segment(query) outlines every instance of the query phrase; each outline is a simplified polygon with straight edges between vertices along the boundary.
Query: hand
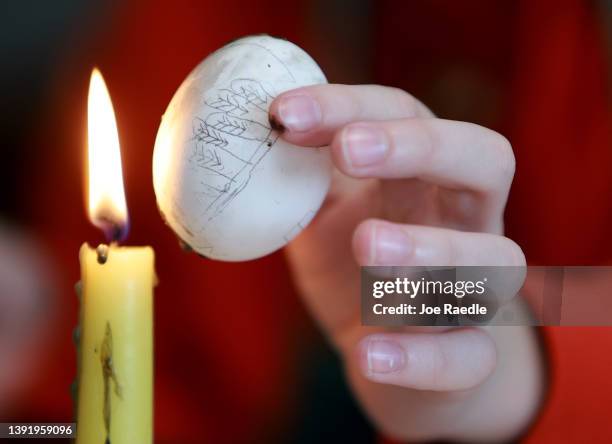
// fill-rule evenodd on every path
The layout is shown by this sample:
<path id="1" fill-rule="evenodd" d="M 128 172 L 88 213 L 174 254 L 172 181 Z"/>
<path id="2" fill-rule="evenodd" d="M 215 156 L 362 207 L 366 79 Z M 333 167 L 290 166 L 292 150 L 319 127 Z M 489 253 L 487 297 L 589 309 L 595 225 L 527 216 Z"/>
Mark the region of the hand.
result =
<path id="1" fill-rule="evenodd" d="M 526 263 L 521 249 L 503 234 L 503 213 L 515 166 L 510 142 L 498 133 L 474 124 L 438 119 L 420 102 L 401 90 L 379 86 L 317 85 L 289 91 L 277 97 L 270 107 L 270 117 L 282 127 L 282 137 L 291 143 L 311 147 L 329 146 L 336 169 L 330 194 L 313 223 L 286 249 L 296 282 L 310 309 L 344 359 L 346 371 L 356 394 L 375 423 L 386 433 L 396 438 L 417 439 L 502 440 L 512 438 L 528 424 L 536 409 L 542 392 L 542 364 L 533 330 L 524 327 L 454 328 L 450 329 L 408 327 L 392 330 L 360 325 L 359 266 L 372 265 L 499 265 L 520 266 Z"/>

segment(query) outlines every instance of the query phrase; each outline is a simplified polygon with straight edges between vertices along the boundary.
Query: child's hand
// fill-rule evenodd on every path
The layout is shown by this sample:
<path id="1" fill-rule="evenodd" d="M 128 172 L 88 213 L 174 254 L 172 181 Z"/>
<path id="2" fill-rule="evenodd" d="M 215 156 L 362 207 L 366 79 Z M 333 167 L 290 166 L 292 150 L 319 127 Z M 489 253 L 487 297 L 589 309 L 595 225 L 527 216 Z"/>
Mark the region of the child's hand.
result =
<path id="1" fill-rule="evenodd" d="M 485 440 L 509 439 L 522 430 L 534 414 L 541 394 L 541 363 L 533 331 L 521 327 L 436 329 L 432 328 L 377 329 L 360 326 L 359 265 L 525 265 L 522 249 L 503 235 L 503 212 L 515 169 L 512 147 L 502 135 L 474 124 L 438 119 L 422 104 L 402 90 L 379 86 L 318 85 L 290 91 L 276 98 L 270 109 L 271 118 L 284 127 L 282 137 L 293 143 L 312 147 L 330 145 L 337 170 L 329 197 L 317 218 L 287 249 L 297 283 L 310 308 L 344 358 L 348 376 L 365 409 L 384 432 L 399 438 Z"/>

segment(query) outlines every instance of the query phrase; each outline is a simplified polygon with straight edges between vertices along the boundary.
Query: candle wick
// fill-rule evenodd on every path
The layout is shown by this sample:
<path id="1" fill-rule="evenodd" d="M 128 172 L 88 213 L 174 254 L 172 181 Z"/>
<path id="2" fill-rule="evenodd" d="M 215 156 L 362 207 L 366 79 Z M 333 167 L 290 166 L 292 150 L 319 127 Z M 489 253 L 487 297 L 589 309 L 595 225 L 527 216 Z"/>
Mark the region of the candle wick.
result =
<path id="1" fill-rule="evenodd" d="M 109 249 L 108 245 L 102 244 L 100 244 L 96 249 L 98 263 L 102 265 L 106 263 L 108 259 L 108 253 Z"/>

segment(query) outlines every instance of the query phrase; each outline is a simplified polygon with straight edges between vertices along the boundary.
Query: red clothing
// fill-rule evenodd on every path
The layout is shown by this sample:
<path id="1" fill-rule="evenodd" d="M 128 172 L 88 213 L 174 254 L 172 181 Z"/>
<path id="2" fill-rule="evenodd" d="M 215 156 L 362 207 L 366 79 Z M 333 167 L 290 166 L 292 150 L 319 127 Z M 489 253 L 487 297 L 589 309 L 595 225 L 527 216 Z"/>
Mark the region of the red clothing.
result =
<path id="1" fill-rule="evenodd" d="M 516 112 L 530 110 L 517 117 L 513 129 L 515 145 L 520 147 L 516 181 L 508 210 L 509 231 L 526 249 L 528 256 L 539 263 L 552 264 L 608 264 L 612 258 L 612 239 L 609 234 L 612 218 L 612 120 L 609 78 L 605 62 L 604 36 L 598 19 L 587 2 L 563 1 L 551 5 L 546 2 L 531 2 L 521 18 L 521 45 L 526 48 L 519 62 L 520 66 L 529 67 L 518 74 L 515 87 Z M 609 374 L 612 369 L 612 357 L 605 350 L 612 350 L 612 328 L 577 328 L 557 327 L 546 329 L 551 379 L 547 402 L 527 441 L 532 442 L 579 442 L 602 443 L 612 441 L 612 426 L 609 413 L 612 390 Z"/>
<path id="2" fill-rule="evenodd" d="M 491 113 L 497 118 L 480 122 L 499 130 L 512 141 L 517 161 L 517 168 L 506 214 L 507 234 L 522 246 L 530 263 L 550 265 L 601 264 L 611 261 L 612 241 L 608 228 L 612 220 L 612 119 L 605 61 L 604 37 L 600 19 L 592 3 L 576 0 L 534 2 L 527 0 L 520 2 L 422 2 L 428 5 L 404 2 L 401 12 L 399 2 L 386 2 L 379 19 L 385 21 L 381 40 L 382 46 L 394 44 L 395 58 L 383 57 L 380 75 L 382 82 L 410 89 L 410 81 L 420 86 L 454 64 L 463 63 L 485 72 L 478 80 L 494 80 L 502 96 L 497 102 L 505 105 L 502 110 Z M 544 328 L 549 363 L 550 385 L 543 409 L 526 438 L 527 442 L 611 442 L 612 424 L 609 420 L 609 404 L 612 399 L 612 382 L 608 379 L 612 368 L 612 359 L 605 350 L 612 350 L 612 328 Z M 420 62 L 431 66 L 431 72 L 423 71 L 407 80 L 411 66 Z M 396 29 L 411 29 L 400 41 Z M 396 55 L 416 53 L 420 56 L 418 60 Z"/>
<path id="3" fill-rule="evenodd" d="M 525 2 L 449 1 L 422 2 L 417 6 L 412 2 L 385 2 L 378 20 L 384 21 L 380 46 L 393 45 L 395 58 L 384 57 L 379 74 L 381 82 L 410 89 L 410 82 L 420 86 L 454 64 L 467 64 L 483 71 L 478 80 L 495 82 L 504 107 L 483 118 L 485 124 L 501 131 L 513 144 L 517 162 L 516 174 L 506 214 L 507 234 L 522 246 L 530 263 L 550 265 L 583 265 L 607 263 L 611 261 L 612 241 L 608 229 L 612 221 L 612 120 L 602 21 L 592 2 L 574 0 Z M 612 349 L 612 328 L 544 328 L 549 363 L 550 387 L 542 410 L 525 440 L 529 442 L 610 442 L 612 438 L 609 404 L 612 399 L 612 357 L 604 351 Z M 423 62 L 431 69 L 419 70 L 420 75 L 410 75 L 410 67 Z M 396 29 L 410 29 L 401 40 Z"/>
<path id="4" fill-rule="evenodd" d="M 179 0 L 172 2 L 157 0 L 122 8 L 81 60 L 68 59 L 62 67 L 44 138 L 38 140 L 37 152 L 49 155 L 33 181 L 40 189 L 53 190 L 57 198 L 37 202 L 33 214 L 41 234 L 57 260 L 66 301 L 58 327 L 58 337 L 35 397 L 43 410 L 63 419 L 72 406 L 66 389 L 74 375 L 75 361 L 69 338 L 78 310 L 70 288 L 78 278 L 77 252 L 80 242 L 103 240 L 86 220 L 82 204 L 81 155 L 87 81 L 92 64 L 101 67 L 115 105 L 123 152 L 128 206 L 133 219 L 129 244 L 155 246 L 160 284 L 156 291 L 156 434 L 159 442 L 244 442 L 275 423 L 286 422 L 300 401 L 290 388 L 296 371 L 298 335 L 309 324 L 296 296 L 281 254 L 245 264 L 217 263 L 182 254 L 171 231 L 163 225 L 156 209 L 151 176 L 151 152 L 161 115 L 181 80 L 205 55 L 235 37 L 261 32 L 284 36 L 299 44 L 304 41 L 299 10 L 277 0 L 259 1 L 257 5 Z M 479 121 L 505 133 L 516 149 L 517 173 L 508 208 L 508 234 L 523 247 L 530 261 L 545 264 L 591 264 L 609 260 L 612 241 L 606 230 L 612 219 L 612 144 L 602 36 L 591 2 L 577 0 L 504 2 L 474 1 L 466 2 L 376 2 L 375 81 L 405 88 L 425 99 L 440 90 L 474 71 L 488 111 Z M 546 333 L 551 359 L 551 389 L 543 410 L 527 439 L 534 442 L 579 441 L 612 441 L 608 404 L 612 398 L 612 358 L 604 351 L 612 349 L 612 329 L 553 328 Z M 456 77 L 437 77 L 447 72 L 458 73 Z"/>

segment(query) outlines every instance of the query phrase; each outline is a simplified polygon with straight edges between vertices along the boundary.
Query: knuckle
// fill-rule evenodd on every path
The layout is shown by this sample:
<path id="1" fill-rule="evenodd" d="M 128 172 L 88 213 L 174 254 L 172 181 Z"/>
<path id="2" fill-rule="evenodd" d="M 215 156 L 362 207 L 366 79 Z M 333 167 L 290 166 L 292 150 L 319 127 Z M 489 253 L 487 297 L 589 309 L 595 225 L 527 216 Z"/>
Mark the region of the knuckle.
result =
<path id="1" fill-rule="evenodd" d="M 509 238 L 503 237 L 503 248 L 507 251 L 507 255 L 509 259 L 510 265 L 517 266 L 526 266 L 526 259 L 524 253 L 522 249 L 516 242 Z"/>
<path id="2" fill-rule="evenodd" d="M 401 89 L 396 87 L 388 87 L 388 88 L 396 109 L 400 111 L 400 113 L 406 117 L 415 117 L 418 113 L 419 107 L 419 103 L 412 95 Z M 391 108 L 388 109 L 391 111 Z"/>
<path id="3" fill-rule="evenodd" d="M 459 265 L 461 261 L 462 254 L 461 253 L 461 245 L 453 234 L 449 232 L 443 235 L 444 242 L 442 257 L 442 261 L 439 265 Z"/>
<path id="4" fill-rule="evenodd" d="M 339 89 L 339 95 L 337 98 L 339 102 L 343 98 L 345 102 L 346 109 L 350 110 L 350 116 L 347 121 L 359 120 L 362 116 L 366 115 L 366 106 L 362 97 L 360 86 L 350 85 L 342 85 Z"/>
<path id="5" fill-rule="evenodd" d="M 438 161 L 437 156 L 440 155 L 439 145 L 439 141 L 436 136 L 436 132 L 431 126 L 429 122 L 424 120 L 419 119 L 413 120 L 409 119 L 404 121 L 406 126 L 410 132 L 411 141 L 414 150 L 413 155 L 413 162 L 419 172 L 425 172 L 433 169 Z"/>
<path id="6" fill-rule="evenodd" d="M 497 365 L 497 348 L 493 339 L 486 331 L 481 328 L 475 327 L 468 327 L 464 333 L 463 341 L 471 345 L 471 359 L 465 361 L 465 370 L 461 378 L 456 381 L 455 389 L 462 390 L 468 390 L 476 387 L 483 383 L 493 372 Z"/>
<path id="7" fill-rule="evenodd" d="M 505 179 L 511 181 L 514 176 L 516 166 L 516 162 L 513 150 L 510 141 L 503 135 L 496 133 L 494 145 L 496 151 L 499 159 L 498 164 L 499 171 Z"/>
<path id="8" fill-rule="evenodd" d="M 475 342 L 480 342 L 480 346 L 478 349 L 478 355 L 473 361 L 475 365 L 473 374 L 474 378 L 471 385 L 475 386 L 481 383 L 493 372 L 497 365 L 497 348 L 491 336 L 481 329 L 474 329 L 473 332 Z"/>
<path id="9" fill-rule="evenodd" d="M 371 223 L 368 221 L 364 221 L 357 226 L 353 233 L 352 242 L 352 246 L 353 252 L 356 257 L 358 262 L 363 265 L 370 265 L 368 264 L 371 254 L 370 249 L 373 230 Z"/>
<path id="10" fill-rule="evenodd" d="M 449 374 L 450 366 L 450 360 L 445 348 L 441 345 L 439 341 L 432 341 L 433 343 L 431 349 L 431 383 L 432 387 L 439 387 L 444 386 Z"/>

